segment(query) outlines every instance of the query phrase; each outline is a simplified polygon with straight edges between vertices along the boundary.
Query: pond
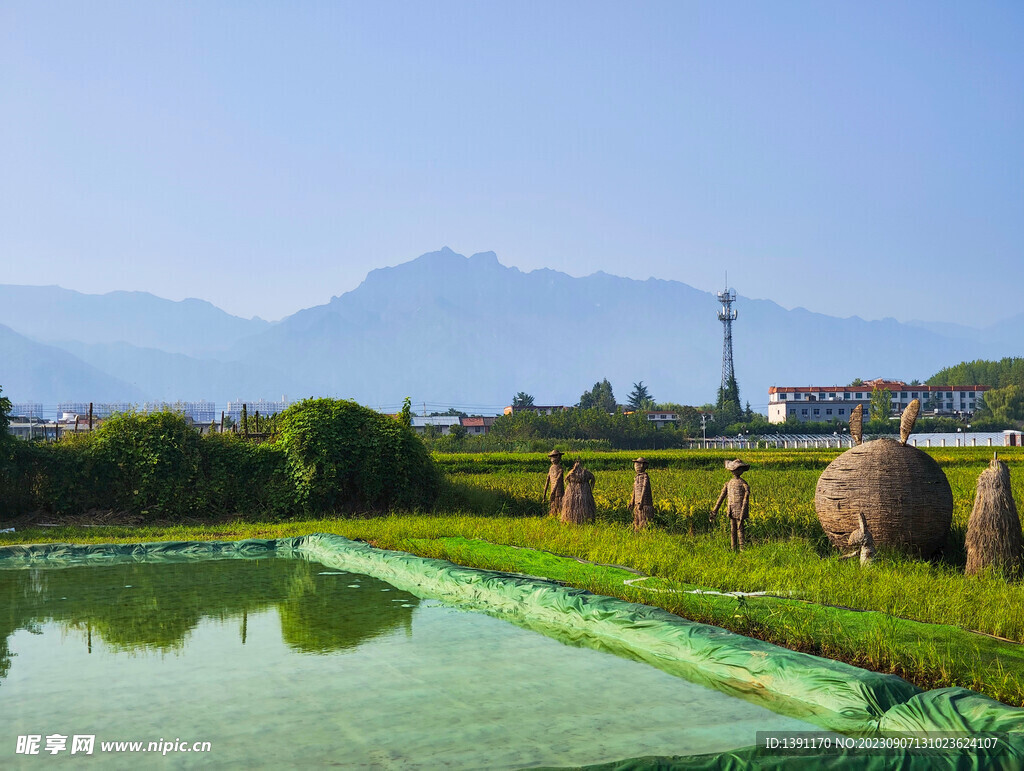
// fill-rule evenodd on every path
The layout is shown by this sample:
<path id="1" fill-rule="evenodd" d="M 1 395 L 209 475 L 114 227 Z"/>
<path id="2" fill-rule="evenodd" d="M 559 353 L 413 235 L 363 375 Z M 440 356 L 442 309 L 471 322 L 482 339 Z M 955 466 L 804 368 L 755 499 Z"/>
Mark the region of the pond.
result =
<path id="1" fill-rule="evenodd" d="M 810 725 L 608 652 L 573 646 L 486 614 L 419 598 L 377 579 L 290 556 L 150 563 L 140 562 L 0 569 L 0 761 L 4 767 L 77 762 L 83 753 L 70 754 L 75 736 L 95 736 L 94 755 L 103 755 L 103 765 L 129 767 L 154 757 L 102 747 L 108 742 L 159 742 L 149 752 L 171 746 L 164 764 L 194 766 L 337 765 L 370 768 L 510 768 L 607 762 L 631 757 L 716 752 L 752 744 L 758 730 L 816 730 Z M 39 736 L 39 757 L 15 752 L 18 737 Z M 47 736 L 68 737 L 65 750 L 47 753 Z"/>

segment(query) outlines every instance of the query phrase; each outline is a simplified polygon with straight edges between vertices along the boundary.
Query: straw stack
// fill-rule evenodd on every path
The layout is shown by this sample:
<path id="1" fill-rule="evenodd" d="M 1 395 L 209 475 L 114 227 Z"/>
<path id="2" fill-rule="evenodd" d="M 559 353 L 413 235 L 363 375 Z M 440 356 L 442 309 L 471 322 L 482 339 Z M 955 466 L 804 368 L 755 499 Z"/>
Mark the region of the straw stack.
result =
<path id="1" fill-rule="evenodd" d="M 904 443 L 911 430 L 920 403 L 915 400 L 905 413 L 901 428 L 902 442 L 886 439 L 871 441 L 851 448 L 830 463 L 819 479 L 815 495 L 816 512 L 824 530 L 834 545 L 841 550 L 848 548 L 850 535 L 859 529 L 862 515 L 876 546 L 896 548 L 914 555 L 928 557 L 943 547 L 949 534 L 952 519 L 953 499 L 949 483 L 938 464 L 927 454 Z"/>
<path id="2" fill-rule="evenodd" d="M 849 428 L 851 436 L 855 445 L 860 445 L 863 441 L 863 405 L 859 404 L 851 411 L 849 422 Z"/>
<path id="3" fill-rule="evenodd" d="M 1022 569 L 1022 539 L 1021 524 L 1011 490 L 1009 470 L 1006 463 L 993 458 L 989 466 L 978 478 L 976 498 L 968 526 L 966 539 L 967 555 L 966 574 L 974 574 L 990 567 L 1008 578 L 1020 577 Z"/>
<path id="4" fill-rule="evenodd" d="M 596 506 L 593 495 L 592 489 L 595 479 L 593 474 L 586 470 L 578 460 L 573 467 L 565 476 L 565 494 L 563 499 L 560 519 L 563 523 L 572 524 L 584 524 L 593 523 L 596 518 Z"/>

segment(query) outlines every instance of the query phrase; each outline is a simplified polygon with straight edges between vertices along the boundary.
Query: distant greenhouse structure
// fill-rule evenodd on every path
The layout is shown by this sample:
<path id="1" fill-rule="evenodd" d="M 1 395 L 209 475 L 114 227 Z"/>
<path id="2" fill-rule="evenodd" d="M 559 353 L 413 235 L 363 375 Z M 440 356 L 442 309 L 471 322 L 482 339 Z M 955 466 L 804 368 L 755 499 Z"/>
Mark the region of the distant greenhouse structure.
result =
<path id="1" fill-rule="evenodd" d="M 172 411 L 183 415 L 196 423 L 209 423 L 219 418 L 215 402 L 202 401 L 147 402 L 142 405 L 126 402 L 91 403 L 94 418 L 103 419 L 115 414 L 137 410 L 147 412 Z M 73 415 L 88 416 L 90 409 L 90 402 L 62 402 L 57 405 L 57 416 Z"/>
<path id="2" fill-rule="evenodd" d="M 110 402 L 104 403 L 96 402 L 91 404 L 93 417 L 98 418 L 107 418 L 114 414 L 132 411 L 136 409 L 137 404 L 126 402 Z M 60 402 L 57 406 L 58 416 L 62 414 L 88 415 L 90 411 L 90 402 Z"/>
<path id="3" fill-rule="evenodd" d="M 280 401 L 261 399 L 250 400 L 246 401 L 240 400 L 228 401 L 225 416 L 230 418 L 237 424 L 241 422 L 241 415 L 243 404 L 246 408 L 247 415 L 252 416 L 257 412 L 262 416 L 268 416 L 282 412 L 292 403 L 283 395 Z"/>
<path id="4" fill-rule="evenodd" d="M 31 419 L 43 417 L 43 405 L 40 403 L 13 403 L 10 412 L 10 416 Z"/>
<path id="5" fill-rule="evenodd" d="M 206 401 L 179 401 L 174 403 L 164 402 L 148 402 L 144 404 L 143 411 L 150 412 L 170 411 L 181 414 L 190 419 L 195 423 L 206 424 L 220 419 L 214 402 Z"/>

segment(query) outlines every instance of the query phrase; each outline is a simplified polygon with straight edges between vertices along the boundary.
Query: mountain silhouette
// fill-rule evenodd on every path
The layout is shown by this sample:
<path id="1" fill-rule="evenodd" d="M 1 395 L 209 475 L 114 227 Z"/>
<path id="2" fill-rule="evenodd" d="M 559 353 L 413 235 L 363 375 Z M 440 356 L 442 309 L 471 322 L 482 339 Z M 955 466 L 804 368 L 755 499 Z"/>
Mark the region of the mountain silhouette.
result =
<path id="1" fill-rule="evenodd" d="M 573 404 L 596 382 L 608 377 L 622 402 L 635 382 L 644 381 L 656 400 L 695 404 L 714 402 L 721 379 L 722 333 L 716 295 L 676 281 L 627 279 L 600 272 L 579 278 L 546 268 L 527 272 L 502 265 L 493 251 L 465 257 L 445 248 L 396 266 L 371 271 L 357 288 L 272 324 L 229 316 L 203 300 L 172 303 L 141 292 L 81 296 L 44 325 L 37 313 L 25 320 L 0 312 L 0 321 L 37 340 L 56 341 L 111 377 L 133 383 L 144 398 L 225 400 L 243 398 L 326 395 L 353 399 L 369 405 L 397 404 L 406 396 L 435 403 L 504 405 L 520 390 L 532 394 L 538 404 Z M 940 369 L 963 360 L 1021 355 L 1024 339 L 1016 325 L 980 330 L 953 325 L 833 317 L 799 308 L 788 310 L 768 300 L 750 299 L 740 295 L 735 305 L 740 316 L 733 326 L 735 371 L 743 401 L 765 412 L 769 385 L 837 385 L 875 377 L 923 380 Z M 18 398 L 55 401 L 66 397 L 22 392 Z M 11 296 L 25 287 L 0 287 L 0 298 Z M 4 364 L 0 384 L 13 399 Z M 72 379 L 60 387 L 89 390 Z M 121 294 L 143 295 L 128 302 Z"/>

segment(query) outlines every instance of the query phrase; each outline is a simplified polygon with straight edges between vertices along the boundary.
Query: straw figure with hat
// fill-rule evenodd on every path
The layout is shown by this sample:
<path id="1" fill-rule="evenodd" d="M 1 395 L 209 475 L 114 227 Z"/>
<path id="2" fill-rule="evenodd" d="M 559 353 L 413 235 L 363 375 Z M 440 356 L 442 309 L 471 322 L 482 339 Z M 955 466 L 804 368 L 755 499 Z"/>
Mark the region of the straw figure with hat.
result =
<path id="1" fill-rule="evenodd" d="M 595 480 L 594 475 L 583 467 L 578 459 L 573 467 L 565 476 L 565 491 L 560 519 L 563 523 L 572 524 L 586 524 L 593 523 L 596 518 L 596 506 L 592 491 Z"/>
<path id="2" fill-rule="evenodd" d="M 842 551 L 852 544 L 850 538 L 858 532 L 870 533 L 875 546 L 897 549 L 927 558 L 944 546 L 950 530 L 953 510 L 953 496 L 946 476 L 931 456 L 907 443 L 920 409 L 920 400 L 914 399 L 903 412 L 900 424 L 900 441 L 885 438 L 862 443 L 859 421 L 852 421 L 850 427 L 855 446 L 840 455 L 829 464 L 818 479 L 815 495 L 815 510 L 824 530 L 835 547 Z"/>
<path id="3" fill-rule="evenodd" d="M 561 464 L 562 453 L 554 448 L 547 456 L 552 460 L 548 471 L 542 498 L 545 502 L 549 502 L 549 516 L 556 517 L 561 514 L 564 493 L 563 468 Z M 550 500 L 548 497 L 550 489 Z"/>
<path id="4" fill-rule="evenodd" d="M 1023 564 L 1021 523 L 1011 490 L 1008 465 L 995 457 L 979 477 L 975 502 L 969 521 L 966 537 L 967 562 L 965 571 L 969 576 L 990 567 L 1009 579 L 1020 578 Z"/>
<path id="5" fill-rule="evenodd" d="M 629 503 L 629 508 L 633 513 L 634 517 L 633 528 L 637 532 L 647 527 L 653 517 L 654 511 L 650 479 L 646 472 L 647 462 L 645 458 L 639 457 L 633 461 L 636 475 Z"/>
<path id="6" fill-rule="evenodd" d="M 742 474 L 751 467 L 740 459 L 725 461 L 725 468 L 734 475 L 723 488 L 714 507 L 709 514 L 709 522 L 714 523 L 717 514 L 723 502 L 727 500 L 727 507 L 731 528 L 730 533 L 731 547 L 735 551 L 744 549 L 744 525 L 749 515 L 750 488 L 747 482 L 742 479 Z"/>

